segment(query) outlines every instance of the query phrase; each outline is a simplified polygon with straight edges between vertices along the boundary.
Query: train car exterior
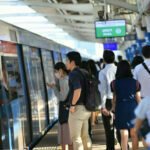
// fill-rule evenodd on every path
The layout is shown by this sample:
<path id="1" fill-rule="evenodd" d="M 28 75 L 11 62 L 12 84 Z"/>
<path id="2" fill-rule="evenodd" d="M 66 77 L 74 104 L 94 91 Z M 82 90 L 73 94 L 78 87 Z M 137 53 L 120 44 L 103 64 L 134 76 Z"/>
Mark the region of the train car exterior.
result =
<path id="1" fill-rule="evenodd" d="M 65 53 L 72 50 L 72 49 L 59 44 L 24 30 L 0 21 L 0 26 L 2 27 L 0 33 L 0 99 L 0 149 L 9 150 L 15 150 L 32 149 L 40 140 L 53 125 L 57 122 L 58 116 L 58 100 L 53 90 L 46 86 L 47 83 L 58 83 L 55 78 L 54 73 L 54 63 L 57 63 L 59 61 L 65 61 Z"/>

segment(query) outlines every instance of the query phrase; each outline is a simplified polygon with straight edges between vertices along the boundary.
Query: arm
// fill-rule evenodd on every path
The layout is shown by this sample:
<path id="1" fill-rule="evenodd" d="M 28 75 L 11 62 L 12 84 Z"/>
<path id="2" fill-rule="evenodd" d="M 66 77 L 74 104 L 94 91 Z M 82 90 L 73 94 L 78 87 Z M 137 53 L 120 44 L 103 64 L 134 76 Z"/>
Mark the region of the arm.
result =
<path id="1" fill-rule="evenodd" d="M 74 90 L 72 102 L 71 106 L 72 105 L 70 108 L 70 112 L 73 113 L 75 112 L 75 106 L 80 97 L 81 93 L 81 88 L 79 89 Z"/>
<path id="2" fill-rule="evenodd" d="M 141 93 L 140 92 L 136 92 L 136 99 L 137 103 L 140 103 L 141 99 Z"/>
<path id="3" fill-rule="evenodd" d="M 106 78 L 103 73 L 104 72 L 100 72 L 99 75 L 99 79 L 100 83 L 98 87 L 101 94 L 102 106 L 102 108 L 105 108 L 106 99 L 107 87 L 107 83 Z"/>
<path id="4" fill-rule="evenodd" d="M 115 111 L 116 103 L 116 95 L 117 94 L 113 93 L 112 106 L 112 111 L 114 112 Z"/>
<path id="5" fill-rule="evenodd" d="M 70 113 L 71 111 L 72 113 L 75 112 L 75 106 L 79 99 L 81 94 L 82 89 L 80 81 L 80 78 L 78 74 L 74 74 L 70 77 L 70 81 L 72 85 L 73 91 L 73 97 L 71 101 Z"/>
<path id="6" fill-rule="evenodd" d="M 76 89 L 74 92 L 72 101 L 72 105 L 76 105 L 76 104 L 80 97 L 81 93 L 81 89 Z"/>

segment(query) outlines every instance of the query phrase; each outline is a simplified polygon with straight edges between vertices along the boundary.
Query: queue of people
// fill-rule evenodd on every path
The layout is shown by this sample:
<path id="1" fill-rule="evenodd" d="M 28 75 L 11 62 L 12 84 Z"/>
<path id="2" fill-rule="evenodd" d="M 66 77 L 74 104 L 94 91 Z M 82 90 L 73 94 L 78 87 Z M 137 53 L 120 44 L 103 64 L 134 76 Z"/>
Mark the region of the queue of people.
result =
<path id="1" fill-rule="evenodd" d="M 55 77 L 59 80 L 60 86 L 59 90 L 56 85 L 50 83 L 46 84 L 51 88 L 54 88 L 60 100 L 59 105 L 59 144 L 61 144 L 63 150 L 66 150 L 66 146 L 67 144 L 70 150 L 92 150 L 92 127 L 97 123 L 97 119 L 98 113 L 101 113 L 106 137 L 106 150 L 115 150 L 115 142 L 116 136 L 122 150 L 129 150 L 128 140 L 131 136 L 132 150 L 138 150 L 139 146 L 138 144 L 140 136 L 140 130 L 146 118 L 149 126 L 150 126 L 150 46 L 144 46 L 142 51 L 143 57 L 139 56 L 136 56 L 131 64 L 126 60 L 120 58 L 118 64 L 115 63 L 115 56 L 113 52 L 108 50 L 104 50 L 103 59 L 101 59 L 99 65 L 99 69 L 97 69 L 97 64 L 93 60 L 83 61 L 82 63 L 81 55 L 77 52 L 69 52 L 66 56 L 66 65 L 60 62 L 55 65 Z M 86 101 L 86 97 L 87 91 L 85 81 L 85 76 L 83 76 L 81 72 L 81 68 L 85 70 L 91 76 L 98 80 L 99 83 L 97 87 L 100 93 L 101 105 L 98 112 L 95 112 L 87 110 L 85 105 Z M 144 144 L 150 150 L 150 128 L 143 138 Z M 60 122 L 64 119 L 64 122 Z"/>

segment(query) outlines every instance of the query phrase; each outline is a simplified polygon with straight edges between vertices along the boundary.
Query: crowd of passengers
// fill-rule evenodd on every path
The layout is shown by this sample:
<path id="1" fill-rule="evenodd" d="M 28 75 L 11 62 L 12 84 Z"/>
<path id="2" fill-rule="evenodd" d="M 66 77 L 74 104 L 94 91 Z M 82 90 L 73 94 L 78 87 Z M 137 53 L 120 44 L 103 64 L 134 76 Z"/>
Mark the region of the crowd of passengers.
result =
<path id="1" fill-rule="evenodd" d="M 66 64 L 59 62 L 55 65 L 55 76 L 59 81 L 60 85 L 59 89 L 54 83 L 46 83 L 50 88 L 54 88 L 54 90 L 59 98 L 59 128 L 58 141 L 61 146 L 63 150 L 66 150 L 67 144 L 69 149 L 70 150 L 92 150 L 92 133 L 91 131 L 93 126 L 98 123 L 98 114 L 101 113 L 103 123 L 105 131 L 106 139 L 106 150 L 115 150 L 116 139 L 120 145 L 120 149 L 124 150 L 128 150 L 130 149 L 135 150 L 139 150 L 139 141 L 142 140 L 146 150 L 147 149 L 150 150 L 150 128 L 145 126 L 144 128 L 148 130 L 143 134 L 141 129 L 145 122 L 145 119 L 148 123 L 148 126 L 150 126 L 150 45 L 145 45 L 142 50 L 142 56 L 135 56 L 131 64 L 127 60 L 123 60 L 122 57 L 118 57 L 118 63 L 115 62 L 115 56 L 113 52 L 105 49 L 103 57 L 98 64 L 92 60 L 82 61 L 80 54 L 77 52 L 69 52 L 66 56 Z M 94 112 L 88 111 L 85 107 L 85 82 L 84 76 L 82 76 L 80 72 L 81 68 L 86 70 L 90 75 L 95 77 L 99 82 L 97 87 L 100 93 L 101 99 L 101 104 L 98 112 Z M 66 100 L 70 104 L 64 108 L 70 113 L 68 114 L 62 110 L 62 106 Z M 132 145 L 129 146 L 128 141 L 129 138 L 131 138 Z"/>

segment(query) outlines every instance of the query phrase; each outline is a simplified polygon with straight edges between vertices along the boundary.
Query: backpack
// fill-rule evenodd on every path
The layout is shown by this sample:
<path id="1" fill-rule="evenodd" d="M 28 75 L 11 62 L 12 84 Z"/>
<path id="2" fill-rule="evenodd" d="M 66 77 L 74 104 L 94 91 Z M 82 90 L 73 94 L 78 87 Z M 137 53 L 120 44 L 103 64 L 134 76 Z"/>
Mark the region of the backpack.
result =
<path id="1" fill-rule="evenodd" d="M 91 76 L 88 72 L 83 69 L 79 69 L 78 71 L 82 76 L 84 78 L 85 96 L 85 106 L 88 111 L 92 111 L 93 112 L 98 111 L 101 109 L 99 108 L 101 104 L 101 96 L 99 91 L 98 88 L 99 81 L 97 80 L 95 76 Z"/>

